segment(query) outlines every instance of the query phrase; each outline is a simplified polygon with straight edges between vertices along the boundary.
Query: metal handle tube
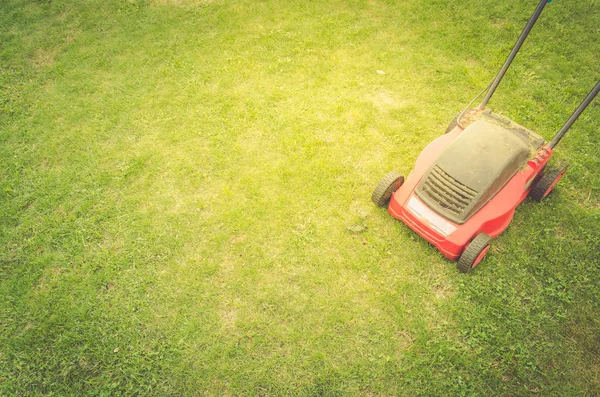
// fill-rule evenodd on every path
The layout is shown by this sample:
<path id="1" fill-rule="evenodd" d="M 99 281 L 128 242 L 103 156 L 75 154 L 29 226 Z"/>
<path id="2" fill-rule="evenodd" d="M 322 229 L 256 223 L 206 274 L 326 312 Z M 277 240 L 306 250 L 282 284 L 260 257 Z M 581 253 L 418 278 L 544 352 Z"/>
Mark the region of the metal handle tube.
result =
<path id="1" fill-rule="evenodd" d="M 479 106 L 479 108 L 484 108 L 492 96 L 518 52 L 545 6 L 550 0 L 540 0 L 539 3 L 522 32 L 501 69 L 493 81 L 485 97 Z"/>
<path id="2" fill-rule="evenodd" d="M 598 81 L 594 88 L 590 92 L 583 101 L 578 107 L 560 130 L 548 145 L 550 148 L 554 148 L 556 144 L 560 141 L 573 124 L 581 114 L 592 101 L 596 95 L 600 92 L 600 81 Z"/>

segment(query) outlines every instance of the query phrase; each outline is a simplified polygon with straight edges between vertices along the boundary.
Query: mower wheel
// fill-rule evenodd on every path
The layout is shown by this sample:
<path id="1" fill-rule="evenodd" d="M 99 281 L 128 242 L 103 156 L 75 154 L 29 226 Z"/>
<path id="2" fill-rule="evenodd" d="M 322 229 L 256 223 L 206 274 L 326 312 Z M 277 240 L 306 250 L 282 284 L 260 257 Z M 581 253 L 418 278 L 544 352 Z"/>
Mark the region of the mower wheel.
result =
<path id="1" fill-rule="evenodd" d="M 458 116 L 461 114 L 459 113 L 449 124 L 445 132 L 445 134 L 447 134 L 453 130 L 458 124 Z"/>
<path id="2" fill-rule="evenodd" d="M 467 273 L 477 266 L 485 256 L 489 249 L 492 238 L 485 233 L 480 233 L 469 243 L 459 259 L 457 265 L 458 269 L 463 273 Z"/>
<path id="3" fill-rule="evenodd" d="M 457 125 L 458 127 L 458 120 L 460 116 L 464 113 L 466 113 L 467 109 L 463 109 L 465 110 L 461 110 L 452 120 L 449 124 L 445 132 L 445 134 L 447 134 L 453 130 Z"/>
<path id="4" fill-rule="evenodd" d="M 372 200 L 374 204 L 380 207 L 384 207 L 388 204 L 393 193 L 403 184 L 404 180 L 404 176 L 395 171 L 392 171 L 385 176 L 378 184 L 372 194 L 371 200 Z"/>
<path id="5" fill-rule="evenodd" d="M 561 166 L 558 168 L 554 168 L 546 167 L 542 176 L 531 191 L 529 195 L 530 197 L 539 202 L 548 196 L 565 173 L 567 166 Z"/>

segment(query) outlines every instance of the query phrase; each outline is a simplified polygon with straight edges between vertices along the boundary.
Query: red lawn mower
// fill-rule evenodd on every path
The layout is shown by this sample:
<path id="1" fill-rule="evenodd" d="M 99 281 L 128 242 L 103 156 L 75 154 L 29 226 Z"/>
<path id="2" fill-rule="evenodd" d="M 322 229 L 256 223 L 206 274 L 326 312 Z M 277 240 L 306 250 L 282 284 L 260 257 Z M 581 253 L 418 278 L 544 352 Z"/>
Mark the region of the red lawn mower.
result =
<path id="1" fill-rule="evenodd" d="M 501 69 L 486 91 L 486 95 L 478 107 L 470 109 L 474 100 L 451 122 L 444 135 L 431 142 L 419 155 L 414 168 L 406 180 L 398 172 L 391 172 L 382 179 L 372 194 L 372 200 L 377 206 L 386 207 L 392 216 L 402 221 L 422 237 L 434 245 L 449 260 L 458 260 L 458 270 L 468 272 L 480 263 L 489 249 L 491 240 L 501 234 L 511 222 L 516 208 L 528 195 L 539 202 L 550 193 L 565 173 L 566 166 L 553 167 L 547 164 L 556 145 L 600 90 L 600 80 L 550 142 L 546 142 L 543 137 L 507 118 L 491 111 L 486 106 L 546 4 L 549 0 L 541 0 Z"/>

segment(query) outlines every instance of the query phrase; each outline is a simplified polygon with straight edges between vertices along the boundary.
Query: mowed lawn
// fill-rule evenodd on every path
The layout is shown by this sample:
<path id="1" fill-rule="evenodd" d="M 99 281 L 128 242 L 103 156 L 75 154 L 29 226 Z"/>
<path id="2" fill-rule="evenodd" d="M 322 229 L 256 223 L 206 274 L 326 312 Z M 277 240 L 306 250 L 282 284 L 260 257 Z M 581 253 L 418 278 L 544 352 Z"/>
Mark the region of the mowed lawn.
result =
<path id="1" fill-rule="evenodd" d="M 82 0 L 2 0 L 0 10 L 0 395 L 183 396 L 600 396 L 600 98 L 589 107 L 558 147 L 555 160 L 569 163 L 569 171 L 546 202 L 524 201 L 509 229 L 495 241 L 485 262 L 466 276 L 432 246 L 369 201 L 373 187 L 390 169 L 408 175 L 419 153 L 494 76 L 538 2 L 534 1 L 402 1 Z M 600 2 L 593 0 L 550 2 L 489 106 L 550 139 L 600 77 Z"/>

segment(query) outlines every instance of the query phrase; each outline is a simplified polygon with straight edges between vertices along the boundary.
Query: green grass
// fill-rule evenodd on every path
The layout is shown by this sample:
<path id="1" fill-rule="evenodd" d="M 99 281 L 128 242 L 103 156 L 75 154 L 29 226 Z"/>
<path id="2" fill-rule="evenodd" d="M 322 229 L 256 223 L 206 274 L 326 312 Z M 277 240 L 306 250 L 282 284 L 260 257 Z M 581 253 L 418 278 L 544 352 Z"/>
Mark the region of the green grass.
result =
<path id="1" fill-rule="evenodd" d="M 356 1 L 114 1 L 4 0 L 0 8 L 0 395 L 205 395 L 528 396 L 591 396 L 600 394 L 600 108 L 598 99 L 579 119 L 555 155 L 571 167 L 552 197 L 540 205 L 525 200 L 508 231 L 496 240 L 485 262 L 470 275 L 459 274 L 454 264 L 368 200 L 375 183 L 392 168 L 407 174 L 424 146 L 443 131 L 456 112 L 493 78 L 534 7 L 536 2 Z M 550 139 L 598 79 L 600 2 L 550 2 L 490 106 Z"/>

